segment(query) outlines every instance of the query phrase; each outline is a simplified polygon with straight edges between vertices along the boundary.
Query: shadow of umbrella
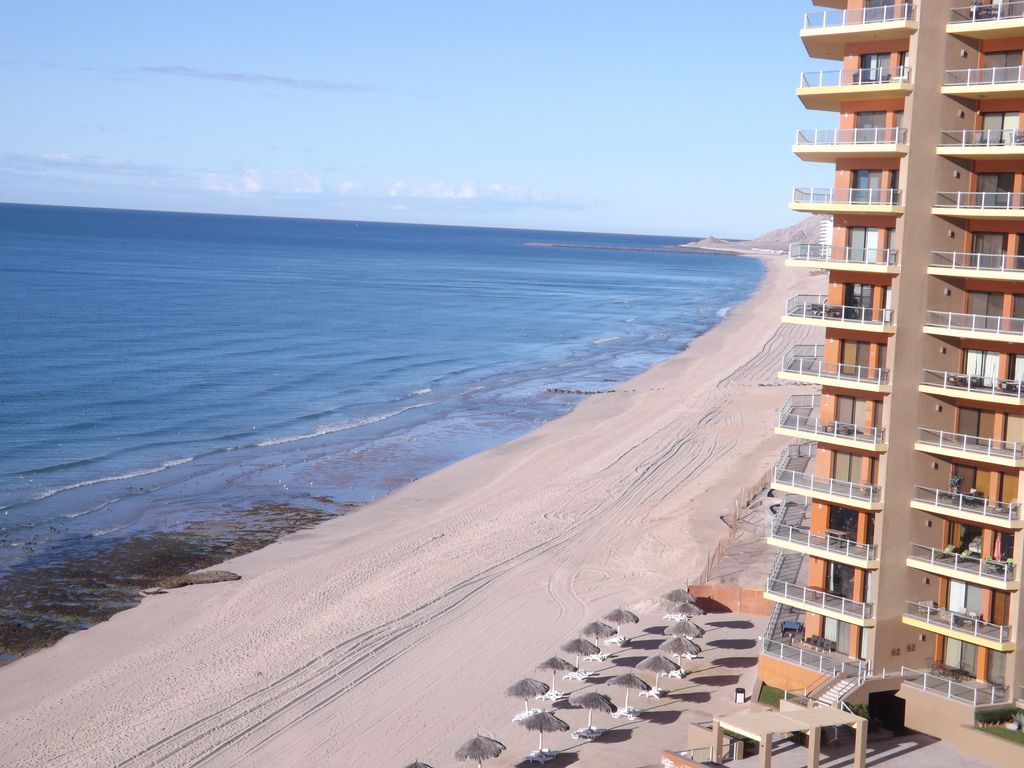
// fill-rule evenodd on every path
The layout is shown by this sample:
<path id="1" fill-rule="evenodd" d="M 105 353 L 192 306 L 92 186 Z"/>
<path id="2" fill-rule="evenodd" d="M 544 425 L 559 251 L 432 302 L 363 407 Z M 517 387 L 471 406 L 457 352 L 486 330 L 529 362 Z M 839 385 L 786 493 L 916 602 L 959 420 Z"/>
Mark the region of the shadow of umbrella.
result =
<path id="1" fill-rule="evenodd" d="M 570 705 L 574 707 L 588 710 L 588 720 L 586 728 L 578 730 L 573 733 L 573 738 L 594 739 L 603 733 L 605 729 L 593 729 L 592 724 L 592 718 L 594 710 L 609 714 L 614 712 L 616 707 L 608 696 L 594 691 L 585 691 L 572 696 L 569 701 Z"/>
<path id="2" fill-rule="evenodd" d="M 496 758 L 506 749 L 505 745 L 493 739 L 478 735 L 461 746 L 455 753 L 455 759 L 462 761 L 476 761 L 478 768 L 482 768 L 483 761 Z"/>
<path id="3" fill-rule="evenodd" d="M 519 723 L 528 730 L 539 733 L 539 746 L 536 754 L 543 755 L 546 751 L 543 744 L 545 733 L 564 732 L 570 730 L 569 724 L 549 712 L 545 711 L 526 718 Z"/>
<path id="4" fill-rule="evenodd" d="M 507 696 L 515 698 L 520 698 L 524 700 L 524 711 L 513 718 L 513 723 L 542 711 L 538 709 L 531 710 L 529 706 L 529 699 L 532 697 L 536 698 L 544 696 L 550 689 L 546 683 L 533 679 L 527 678 L 523 678 L 507 688 L 505 692 Z"/>

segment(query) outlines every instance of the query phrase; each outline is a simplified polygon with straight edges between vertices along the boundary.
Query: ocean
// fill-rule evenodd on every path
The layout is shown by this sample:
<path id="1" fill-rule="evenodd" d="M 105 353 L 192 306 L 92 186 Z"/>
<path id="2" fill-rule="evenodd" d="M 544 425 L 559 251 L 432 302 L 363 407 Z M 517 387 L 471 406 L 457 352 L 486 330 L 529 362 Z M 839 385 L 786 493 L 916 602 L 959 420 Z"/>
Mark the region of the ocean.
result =
<path id="1" fill-rule="evenodd" d="M 680 238 L 0 205 L 0 661 L 9 660 L 136 602 L 140 587 L 270 542 L 284 533 L 351 510 L 451 462 L 515 437 L 568 411 L 587 392 L 607 390 L 680 350 L 753 292 L 763 272 L 757 259 L 685 251 Z"/>

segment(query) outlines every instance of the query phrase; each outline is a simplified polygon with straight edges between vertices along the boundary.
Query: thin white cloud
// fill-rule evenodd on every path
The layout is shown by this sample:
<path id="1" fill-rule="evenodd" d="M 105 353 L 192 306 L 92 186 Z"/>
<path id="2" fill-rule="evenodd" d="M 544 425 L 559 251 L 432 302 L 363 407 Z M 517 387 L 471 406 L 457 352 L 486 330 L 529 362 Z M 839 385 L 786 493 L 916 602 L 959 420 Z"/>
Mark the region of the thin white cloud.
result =
<path id="1" fill-rule="evenodd" d="M 157 66 L 140 66 L 132 68 L 128 71 L 144 74 L 151 74 L 246 84 L 276 85 L 291 88 L 306 90 L 344 92 L 364 92 L 380 90 L 373 86 L 349 81 L 338 81 L 316 78 L 299 78 L 255 72 L 214 70 L 197 67 L 174 65 L 161 65 Z"/>

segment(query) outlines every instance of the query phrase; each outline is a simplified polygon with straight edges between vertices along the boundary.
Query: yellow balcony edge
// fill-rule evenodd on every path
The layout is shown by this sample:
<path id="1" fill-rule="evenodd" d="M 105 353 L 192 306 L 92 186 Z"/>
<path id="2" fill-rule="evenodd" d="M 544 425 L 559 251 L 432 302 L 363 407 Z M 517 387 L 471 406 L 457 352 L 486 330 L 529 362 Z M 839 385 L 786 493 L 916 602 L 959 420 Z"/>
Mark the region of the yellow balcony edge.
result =
<path id="1" fill-rule="evenodd" d="M 1024 460 L 1016 460 L 1004 457 L 997 457 L 970 451 L 963 451 L 953 448 L 938 446 L 916 441 L 914 447 L 916 451 L 923 453 L 961 459 L 1012 468 L 1024 468 Z"/>
<path id="2" fill-rule="evenodd" d="M 939 516 L 977 523 L 984 526 L 994 527 L 1006 530 L 1018 530 L 1024 527 L 1024 520 L 1005 520 L 944 507 L 918 500 L 911 500 L 910 507 Z"/>
<path id="3" fill-rule="evenodd" d="M 865 560 L 836 553 L 826 549 L 817 548 L 793 542 L 772 536 L 768 536 L 767 542 L 769 545 L 822 559 L 836 562 L 867 570 L 874 570 L 880 567 L 880 560 Z"/>
<path id="4" fill-rule="evenodd" d="M 808 489 L 773 481 L 770 486 L 777 491 L 811 498 L 819 500 L 832 502 L 839 505 L 854 507 L 871 511 L 879 511 L 883 509 L 883 502 L 871 502 L 848 497 L 812 491 Z"/>
<path id="5" fill-rule="evenodd" d="M 794 145 L 792 152 L 801 159 L 810 162 L 833 162 L 837 159 L 846 158 L 869 157 L 899 157 L 909 154 L 909 146 L 905 144 L 862 144 L 834 145 Z"/>
<path id="6" fill-rule="evenodd" d="M 787 258 L 784 263 L 785 267 L 790 267 L 827 270 L 832 271 L 855 272 L 874 274 L 887 274 L 894 275 L 899 274 L 899 265 L 886 265 L 862 264 L 855 262 L 827 261 L 812 261 Z M 1023 276 L 1017 279 L 1024 279 Z"/>
<path id="7" fill-rule="evenodd" d="M 782 315 L 781 322 L 785 323 L 843 330 L 853 330 L 890 335 L 895 334 L 897 328 L 893 325 L 878 325 L 850 322 L 838 319 L 810 318 Z"/>
<path id="8" fill-rule="evenodd" d="M 1024 344 L 1024 335 L 1008 334 L 1003 334 L 981 331 L 972 331 L 948 328 L 941 326 L 925 325 L 923 329 L 924 333 L 940 336 L 1009 344 Z"/>
<path id="9" fill-rule="evenodd" d="M 1016 650 L 1016 644 L 1011 641 L 1003 643 L 941 626 L 937 626 L 915 618 L 904 615 L 901 620 L 906 625 L 952 638 L 975 645 L 998 651 L 1006 652 Z"/>
<path id="10" fill-rule="evenodd" d="M 947 157 L 959 157 L 971 159 L 1002 158 L 1011 158 L 1024 157 L 1024 145 L 988 147 L 968 147 L 952 145 L 938 146 L 936 151 L 937 155 Z"/>
<path id="11" fill-rule="evenodd" d="M 828 609 L 811 604 L 777 595 L 765 591 L 763 594 L 766 599 L 789 606 L 805 610 L 814 614 L 832 618 L 859 626 L 863 628 L 873 628 L 877 621 L 873 618 L 864 619 Z"/>
<path id="12" fill-rule="evenodd" d="M 1017 281 L 1024 281 L 1024 272 L 1016 271 L 979 270 L 961 269 L 954 269 L 938 267 L 928 267 L 927 274 L 935 276 L 966 279 L 964 278 L 992 280 Z"/>
<path id="13" fill-rule="evenodd" d="M 933 215 L 950 218 L 960 218 L 1006 220 L 1024 219 L 1024 209 L 997 209 L 975 208 L 960 208 L 933 206 L 931 210 Z"/>
<path id="14" fill-rule="evenodd" d="M 775 434 L 800 439 L 812 439 L 816 441 L 855 449 L 881 453 L 887 452 L 888 447 L 887 443 L 870 443 L 863 441 L 858 441 L 825 433 L 812 433 L 786 427 L 776 426 L 774 430 Z"/>
<path id="15" fill-rule="evenodd" d="M 963 390 L 947 389 L 937 386 L 920 384 L 918 388 L 920 393 L 931 394 L 937 396 L 1004 405 L 1024 405 L 1024 398 L 1013 398 L 984 392 Z"/>
<path id="16" fill-rule="evenodd" d="M 1001 37 L 1024 36 L 1024 19 L 1015 18 L 987 21 L 978 21 L 958 23 L 946 23 L 946 34 L 962 37 L 981 39 L 992 39 Z"/>
<path id="17" fill-rule="evenodd" d="M 891 385 L 872 384 L 867 382 L 857 382 L 818 376 L 781 371 L 777 376 L 782 380 L 826 386 L 832 386 L 836 388 L 885 394 L 891 393 Z"/>
<path id="18" fill-rule="evenodd" d="M 957 569 L 943 566 L 940 564 L 930 563 L 908 557 L 906 561 L 907 567 L 945 577 L 963 581 L 1003 591 L 1017 591 L 1020 584 L 1016 581 L 1006 582 L 993 578 L 977 574 L 966 573 Z"/>
<path id="19" fill-rule="evenodd" d="M 789 209 L 798 212 L 828 214 L 838 214 L 842 213 L 849 214 L 902 216 L 905 212 L 905 206 L 860 204 L 830 204 L 804 203 L 790 202 Z"/>
<path id="20" fill-rule="evenodd" d="M 892 21 L 874 22 L 867 24 L 852 24 L 810 28 L 803 28 L 800 32 L 801 39 L 817 39 L 822 38 L 833 39 L 842 38 L 847 41 L 894 39 L 879 36 L 891 32 L 897 33 L 906 32 L 908 36 L 919 29 L 919 21 L 912 19 L 901 19 Z"/>

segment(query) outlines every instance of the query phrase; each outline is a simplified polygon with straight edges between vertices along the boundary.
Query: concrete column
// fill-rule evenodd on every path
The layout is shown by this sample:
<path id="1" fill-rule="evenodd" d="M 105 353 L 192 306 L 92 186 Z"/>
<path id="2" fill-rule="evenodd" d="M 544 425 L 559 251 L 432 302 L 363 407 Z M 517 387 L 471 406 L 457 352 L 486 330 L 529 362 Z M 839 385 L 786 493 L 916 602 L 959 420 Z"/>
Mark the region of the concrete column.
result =
<path id="1" fill-rule="evenodd" d="M 866 768 L 866 747 L 868 722 L 862 719 L 854 725 L 855 735 L 855 743 L 853 768 Z"/>
<path id="2" fill-rule="evenodd" d="M 820 756 L 820 741 L 821 731 L 820 727 L 816 727 L 809 730 L 808 735 L 808 757 L 807 768 L 819 768 Z"/>
<path id="3" fill-rule="evenodd" d="M 773 734 L 764 734 L 761 745 L 760 760 L 759 762 L 760 768 L 770 768 L 772 759 Z"/>
<path id="4" fill-rule="evenodd" d="M 719 718 L 716 717 L 713 721 L 712 730 L 712 748 L 711 753 L 712 761 L 716 763 L 721 762 L 723 755 L 723 734 Z"/>

